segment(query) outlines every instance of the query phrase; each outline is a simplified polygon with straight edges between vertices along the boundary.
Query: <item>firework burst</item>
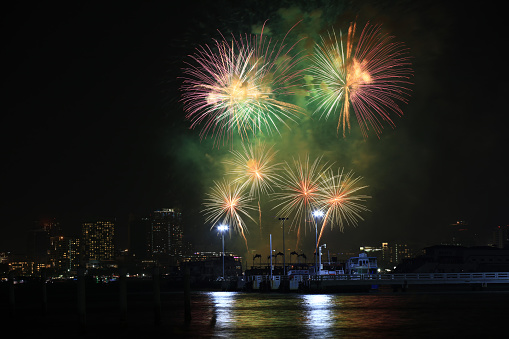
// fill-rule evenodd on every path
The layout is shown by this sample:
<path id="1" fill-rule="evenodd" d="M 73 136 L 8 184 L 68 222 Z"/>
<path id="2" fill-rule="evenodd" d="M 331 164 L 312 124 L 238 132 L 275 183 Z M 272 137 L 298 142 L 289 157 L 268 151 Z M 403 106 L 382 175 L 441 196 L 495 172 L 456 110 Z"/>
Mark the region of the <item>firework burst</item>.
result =
<path id="1" fill-rule="evenodd" d="M 318 240 L 318 244 L 325 228 L 327 224 L 339 226 L 340 230 L 344 230 L 344 223 L 356 226 L 359 219 L 363 220 L 360 212 L 369 211 L 362 203 L 371 196 L 359 194 L 359 191 L 369 186 L 360 186 L 359 183 L 363 177 L 355 177 L 353 172 L 344 173 L 344 169 L 339 169 L 337 175 L 330 169 L 321 177 L 320 186 L 320 191 L 316 202 L 319 207 L 324 213 L 323 222 Z"/>
<path id="2" fill-rule="evenodd" d="M 371 126 L 378 137 L 383 129 L 383 120 L 392 127 L 396 126 L 391 118 L 391 112 L 401 117 L 403 113 L 397 102 L 406 103 L 410 91 L 406 86 L 410 84 L 409 79 L 412 74 L 410 59 L 407 48 L 401 43 L 392 41 L 393 37 L 381 33 L 381 25 L 366 25 L 357 40 L 355 34 L 357 24 L 351 23 L 345 40 L 341 31 L 338 38 L 334 32 L 328 34 L 327 38 L 322 37 L 321 44 L 315 45 L 315 53 L 311 58 L 313 65 L 310 70 L 319 85 L 315 88 L 312 102 L 316 101 L 318 106 L 314 113 L 321 112 L 321 117 L 327 118 L 339 112 L 338 131 L 342 125 L 344 137 L 347 127 L 350 131 L 350 106 L 353 110 L 365 138 Z"/>
<path id="3" fill-rule="evenodd" d="M 214 182 L 215 185 L 203 204 L 205 208 L 201 211 L 205 214 L 205 222 L 210 222 L 212 225 L 211 229 L 219 222 L 231 226 L 229 227 L 242 235 L 247 245 L 247 240 L 245 235 L 248 231 L 247 227 L 241 215 L 243 215 L 255 221 L 249 214 L 249 210 L 255 210 L 255 208 L 249 204 L 251 200 L 249 196 L 244 193 L 243 186 L 237 183 L 234 183 L 224 180 L 221 182 Z"/>
<path id="4" fill-rule="evenodd" d="M 184 109 L 187 113 L 186 118 L 191 121 L 191 129 L 202 123 L 201 137 L 206 138 L 209 133 L 215 137 L 217 145 L 230 139 L 235 131 L 243 139 L 260 132 L 270 134 L 274 131 L 279 133 L 278 123 L 286 124 L 287 120 L 294 121 L 302 110 L 297 106 L 286 102 L 280 98 L 293 93 L 300 71 L 295 68 L 301 58 L 291 55 L 295 45 L 288 48 L 284 41 L 272 43 L 271 39 L 264 36 L 262 28 L 262 34 L 235 38 L 230 42 L 223 37 L 223 41 L 215 41 L 215 50 L 206 45 L 198 48 L 196 53 L 190 58 L 195 62 L 187 63 L 188 67 L 183 70 L 185 77 L 182 85 Z"/>
<path id="5" fill-rule="evenodd" d="M 249 194 L 254 197 L 259 197 L 263 194 L 271 193 L 278 177 L 277 172 L 279 164 L 274 162 L 277 151 L 272 150 L 274 146 L 268 147 L 259 142 L 256 146 L 242 144 L 243 151 L 233 150 L 229 152 L 233 155 L 233 159 L 224 162 L 228 167 L 227 174 L 233 175 L 235 178 L 233 182 L 238 182 L 249 189 Z"/>
<path id="6" fill-rule="evenodd" d="M 294 159 L 292 166 L 285 162 L 283 166 L 283 173 L 278 184 L 282 192 L 273 193 L 274 199 L 280 202 L 272 209 L 278 209 L 278 215 L 284 217 L 291 217 L 291 228 L 297 229 L 297 244 L 300 240 L 301 225 L 306 222 L 312 211 L 316 207 L 320 192 L 320 180 L 322 173 L 324 173 L 328 167 L 327 163 L 322 163 L 322 157 L 316 158 L 314 162 L 310 164 L 309 159 L 308 155 L 304 161 Z"/>
<path id="7" fill-rule="evenodd" d="M 233 156 L 233 160 L 224 161 L 230 170 L 226 173 L 235 176 L 234 182 L 238 182 L 244 187 L 249 188 L 249 194 L 253 197 L 258 197 L 259 225 L 261 236 L 262 232 L 261 211 L 260 198 L 262 194 L 268 194 L 273 191 L 273 186 L 276 182 L 278 165 L 273 162 L 277 151 L 273 151 L 273 146 L 267 148 L 263 143 L 259 143 L 255 146 L 251 145 L 247 146 L 243 145 L 243 152 L 235 150 L 230 151 Z"/>

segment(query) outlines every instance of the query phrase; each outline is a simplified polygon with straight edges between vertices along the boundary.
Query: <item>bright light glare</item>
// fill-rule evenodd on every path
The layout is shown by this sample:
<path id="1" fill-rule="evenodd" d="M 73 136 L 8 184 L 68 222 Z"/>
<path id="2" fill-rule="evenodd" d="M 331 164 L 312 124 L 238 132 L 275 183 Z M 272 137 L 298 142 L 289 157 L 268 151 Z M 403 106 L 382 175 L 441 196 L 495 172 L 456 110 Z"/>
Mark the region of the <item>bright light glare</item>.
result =
<path id="1" fill-rule="evenodd" d="M 222 232 L 227 231 L 229 227 L 226 225 L 219 225 L 218 228 L 219 231 Z"/>
<path id="2" fill-rule="evenodd" d="M 317 210 L 313 212 L 313 216 L 316 217 L 322 217 L 324 214 L 324 212 L 320 210 Z"/>

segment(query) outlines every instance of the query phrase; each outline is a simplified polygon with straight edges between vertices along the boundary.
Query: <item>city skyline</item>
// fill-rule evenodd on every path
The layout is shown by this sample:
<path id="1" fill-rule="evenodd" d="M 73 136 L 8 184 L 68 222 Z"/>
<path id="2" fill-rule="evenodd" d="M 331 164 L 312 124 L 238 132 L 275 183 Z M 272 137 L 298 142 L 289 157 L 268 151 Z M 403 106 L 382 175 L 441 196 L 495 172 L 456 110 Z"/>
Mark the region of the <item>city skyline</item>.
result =
<path id="1" fill-rule="evenodd" d="M 179 214 L 172 209 L 163 209 L 154 212 L 151 217 L 134 220 L 130 227 L 140 226 L 128 246 L 119 248 L 114 240 L 117 235 L 112 220 L 99 219 L 93 222 L 89 221 L 82 224 L 82 234 L 78 237 L 68 237 L 55 219 L 50 228 L 47 223 L 30 232 L 31 243 L 29 243 L 25 254 L 0 252 L 2 259 L 2 263 L 7 262 L 11 268 L 21 274 L 36 276 L 45 268 L 53 277 L 74 275 L 78 266 L 105 272 L 121 267 L 127 268 L 130 274 L 138 275 L 156 264 L 171 273 L 180 268 L 183 263 L 207 260 L 216 260 L 222 256 L 220 250 L 204 251 L 189 244 L 183 245 Z M 400 264 L 405 267 L 419 261 L 434 251 L 447 250 L 442 253 L 477 253 L 477 255 L 499 255 L 507 252 L 509 241 L 507 237 L 509 226 L 499 227 L 492 232 L 492 240 L 488 243 L 483 243 L 473 233 L 468 231 L 468 225 L 462 221 L 451 225 L 450 237 L 443 243 L 421 248 L 402 242 L 384 242 L 380 244 L 365 244 L 359 247 L 341 248 L 331 248 L 331 246 L 321 246 L 321 262 L 329 264 L 343 264 L 351 258 L 362 255 L 377 258 L 380 268 L 389 272 L 396 268 Z M 270 258 L 266 251 L 252 250 L 251 255 L 241 256 L 231 250 L 225 251 L 223 246 L 223 252 L 233 257 L 247 270 L 251 265 L 258 268 L 268 265 Z M 293 252 L 289 247 L 285 252 L 287 265 L 303 264 L 313 265 L 314 260 L 311 253 L 301 250 Z M 274 245 L 272 262 L 279 267 L 286 261 L 280 247 Z M 479 260 L 488 264 L 491 260 L 486 259 Z"/>
<path id="2" fill-rule="evenodd" d="M 179 257 L 188 255 L 192 253 L 207 251 L 217 252 L 221 233 L 218 226 L 211 230 L 212 235 L 208 246 L 198 247 L 194 244 L 184 241 L 181 221 L 183 217 L 179 211 L 171 208 L 162 208 L 140 216 L 130 215 L 126 225 L 119 225 L 116 218 L 91 218 L 83 219 L 77 231 L 62 225 L 56 218 L 34 222 L 34 226 L 26 232 L 23 246 L 14 250 L 8 249 L 0 249 L 5 253 L 11 252 L 11 254 L 32 256 L 37 255 L 46 255 L 46 249 L 40 246 L 45 242 L 40 242 L 41 236 L 45 237 L 53 243 L 53 239 L 59 239 L 85 241 L 88 237 L 88 230 L 95 225 L 111 225 L 111 233 L 103 240 L 104 246 L 109 243 L 111 253 L 109 255 L 112 260 L 122 253 L 136 256 L 141 260 L 150 258 L 165 257 Z M 412 254 L 418 253 L 426 247 L 441 245 L 451 246 L 476 247 L 492 246 L 498 248 L 506 247 L 508 225 L 485 230 L 481 235 L 465 221 L 457 221 L 449 225 L 445 236 L 438 241 L 426 243 L 406 241 L 405 239 L 386 239 L 381 242 L 374 242 L 362 241 L 344 246 L 330 245 L 328 241 L 320 242 L 329 244 L 327 252 L 336 253 L 368 252 L 379 249 L 388 244 L 395 245 L 410 246 Z M 282 232 L 271 233 L 273 253 L 282 251 Z M 295 253 L 312 253 L 312 246 L 302 246 L 296 249 L 294 245 L 286 243 L 286 254 Z M 248 263 L 250 255 L 269 252 L 269 243 L 251 250 L 243 256 Z M 228 253 L 243 253 L 228 244 Z M 231 241 L 231 237 L 226 241 Z"/>
<path id="3" fill-rule="evenodd" d="M 60 16 L 51 7 L 14 5 L 3 14 L 6 27 L 3 34 L 9 71 L 2 81 L 4 104 L 2 143 L 4 147 L 2 192 L 7 202 L 1 205 L 0 248 L 24 246 L 24 236 L 35 220 L 56 217 L 65 228 L 78 230 L 81 220 L 94 216 L 113 216 L 126 226 L 130 214 L 140 215 L 159 208 L 182 207 L 185 238 L 200 247 L 220 242 L 201 214 L 203 200 L 215 180 L 221 180 L 229 147 L 213 147 L 211 140 L 200 141 L 199 130 L 190 130 L 180 100 L 181 78 L 185 60 L 199 45 L 208 44 L 221 35 L 250 33 L 266 21 L 267 31 L 277 37 L 285 33 L 289 23 L 304 19 L 288 39 L 307 33 L 309 42 L 332 27 L 342 27 L 352 20 L 378 23 L 408 47 L 414 72 L 409 101 L 403 106 L 404 116 L 395 119 L 395 128 L 385 127 L 379 138 L 373 135 L 365 139 L 355 129 L 344 138 L 336 135 L 335 122 L 319 125 L 314 130 L 306 123 L 266 140 L 275 144 L 282 161 L 306 153 L 316 156 L 320 154 L 363 177 L 371 197 L 367 205 L 370 210 L 356 228 L 346 226 L 344 232 L 334 229 L 325 235 L 340 247 L 352 243 L 372 244 L 387 241 L 434 241 L 444 235 L 444 227 L 462 219 L 481 232 L 508 224 L 504 158 L 506 147 L 503 97 L 505 76 L 487 46 L 494 48 L 505 31 L 496 17 L 480 24 L 471 21 L 470 16 L 481 17 L 476 8 L 431 1 L 388 4 L 367 1 L 349 5 L 323 1 L 313 9 L 295 1 L 293 6 L 284 1 L 260 5 L 249 1 L 242 5 L 227 6 L 223 3 L 191 2 L 178 10 L 173 5 L 112 8 L 105 6 L 99 11 L 87 5 L 66 8 L 66 15 Z M 249 223 L 248 244 L 253 248 L 268 245 L 267 233 L 280 233 L 280 226 L 269 203 L 262 200 L 262 224 L 267 228 L 258 236 L 258 224 Z M 242 237 L 234 235 L 226 241 L 236 251 L 245 251 Z M 480 13 L 492 16 L 491 9 L 483 8 Z M 287 241 L 294 241 L 292 232 Z"/>

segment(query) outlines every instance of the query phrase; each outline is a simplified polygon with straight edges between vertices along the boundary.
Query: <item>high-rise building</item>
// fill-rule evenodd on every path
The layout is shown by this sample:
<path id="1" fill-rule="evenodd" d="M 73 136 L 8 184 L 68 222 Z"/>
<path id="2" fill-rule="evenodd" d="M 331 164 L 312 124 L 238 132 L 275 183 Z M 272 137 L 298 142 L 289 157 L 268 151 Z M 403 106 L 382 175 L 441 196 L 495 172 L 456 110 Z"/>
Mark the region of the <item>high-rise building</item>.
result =
<path id="1" fill-rule="evenodd" d="M 36 228 L 45 230 L 48 234 L 49 237 L 59 236 L 63 235 L 62 230 L 60 224 L 56 219 L 57 218 L 50 218 L 48 219 L 43 219 L 38 221 L 38 227 L 36 227 Z"/>
<path id="2" fill-rule="evenodd" d="M 38 229 L 32 229 L 27 232 L 27 261 L 29 268 L 27 273 L 31 275 L 35 275 L 39 274 L 40 270 L 48 266 L 49 260 L 49 254 L 50 244 L 48 232 L 44 229 L 40 228 Z"/>
<path id="3" fill-rule="evenodd" d="M 47 261 L 47 257 L 48 255 L 50 242 L 49 241 L 49 235 L 47 231 L 41 228 L 37 229 L 32 229 L 27 232 L 27 253 L 29 260 L 38 262 Z"/>
<path id="4" fill-rule="evenodd" d="M 31 275 L 39 274 L 42 269 L 52 267 L 51 256 L 51 238 L 61 234 L 61 230 L 59 222 L 54 218 L 50 218 L 48 219 L 35 220 L 34 227 L 27 232 L 27 256 L 26 260 L 29 268 L 26 274 L 33 274 Z"/>
<path id="5" fill-rule="evenodd" d="M 97 220 L 99 221 L 86 222 L 82 223 L 82 238 L 84 253 L 84 260 L 88 262 L 95 261 L 99 262 L 104 261 L 110 261 L 114 259 L 114 230 L 115 226 L 114 221 L 108 220 Z"/>
<path id="6" fill-rule="evenodd" d="M 79 262 L 78 261 L 79 256 L 77 252 L 78 248 L 79 240 L 73 238 L 61 236 L 56 236 L 54 237 L 50 237 L 50 266 L 55 272 L 62 273 L 74 272 L 77 268 Z"/>
<path id="7" fill-rule="evenodd" d="M 449 240 L 445 242 L 447 244 L 461 246 L 475 246 L 475 235 L 472 231 L 471 227 L 467 222 L 462 220 L 459 220 L 449 225 Z"/>
<path id="8" fill-rule="evenodd" d="M 151 238 L 151 233 L 152 225 L 150 217 L 138 217 L 130 214 L 128 222 L 128 247 L 129 251 L 136 259 L 141 260 L 149 259 L 151 256 L 150 250 Z"/>
<path id="9" fill-rule="evenodd" d="M 391 269 L 398 264 L 404 259 L 412 257 L 412 252 L 407 244 L 390 243 L 384 242 L 381 248 L 382 257 L 380 261 L 381 266 L 385 268 L 389 268 Z"/>
<path id="10" fill-rule="evenodd" d="M 71 263 L 71 271 L 76 271 L 80 264 L 81 251 L 80 250 L 80 238 L 71 238 L 69 242 L 69 247 L 70 245 L 69 252 L 69 259 Z"/>
<path id="11" fill-rule="evenodd" d="M 183 244 L 182 243 L 183 238 L 182 221 L 182 217 L 180 212 L 174 209 L 165 208 L 153 212 L 151 218 L 151 226 L 149 239 L 149 250 L 152 255 L 160 255 L 181 256 Z"/>
<path id="12" fill-rule="evenodd" d="M 493 246 L 498 248 L 502 248 L 502 249 L 507 247 L 509 243 L 509 225 L 505 226 L 498 226 L 493 232 Z"/>
<path id="13" fill-rule="evenodd" d="M 50 257 L 50 265 L 56 272 L 60 272 L 65 271 L 68 269 L 70 270 L 69 254 L 70 254 L 69 247 L 69 238 L 61 236 L 55 237 L 50 237 L 50 249 L 49 253 Z"/>

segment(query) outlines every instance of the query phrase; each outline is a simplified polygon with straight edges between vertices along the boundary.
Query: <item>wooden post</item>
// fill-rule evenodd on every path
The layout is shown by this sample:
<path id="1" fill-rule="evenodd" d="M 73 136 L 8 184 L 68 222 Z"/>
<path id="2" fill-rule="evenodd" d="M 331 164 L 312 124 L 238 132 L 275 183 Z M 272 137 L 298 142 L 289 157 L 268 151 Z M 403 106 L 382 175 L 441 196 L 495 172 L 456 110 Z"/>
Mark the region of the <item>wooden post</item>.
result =
<path id="1" fill-rule="evenodd" d="M 161 324 L 161 309 L 160 288 L 160 284 L 159 269 L 156 265 L 153 269 L 153 291 L 154 313 L 154 322 L 157 327 Z"/>
<path id="2" fill-rule="evenodd" d="M 41 271 L 41 290 L 42 296 L 41 300 L 42 306 L 42 315 L 45 316 L 47 315 L 47 287 L 46 283 L 47 275 L 46 270 L 44 267 Z"/>
<path id="3" fill-rule="evenodd" d="M 15 317 L 15 300 L 14 281 L 15 278 L 14 271 L 10 271 L 8 274 L 9 294 L 9 312 L 11 317 Z"/>
<path id="4" fill-rule="evenodd" d="M 184 280 L 184 302 L 185 318 L 185 322 L 190 322 L 191 320 L 191 312 L 190 291 L 190 268 L 186 265 L 185 269 Z"/>
<path id="5" fill-rule="evenodd" d="M 120 268 L 119 275 L 119 300 L 120 316 L 120 320 L 123 326 L 124 325 L 125 325 L 127 321 L 127 296 L 126 275 L 126 269 L 124 268 Z"/>
<path id="6" fill-rule="evenodd" d="M 77 280 L 77 304 L 78 311 L 79 323 L 83 331 L 86 325 L 86 301 L 85 270 L 83 267 L 79 267 L 77 271 L 78 275 Z"/>

